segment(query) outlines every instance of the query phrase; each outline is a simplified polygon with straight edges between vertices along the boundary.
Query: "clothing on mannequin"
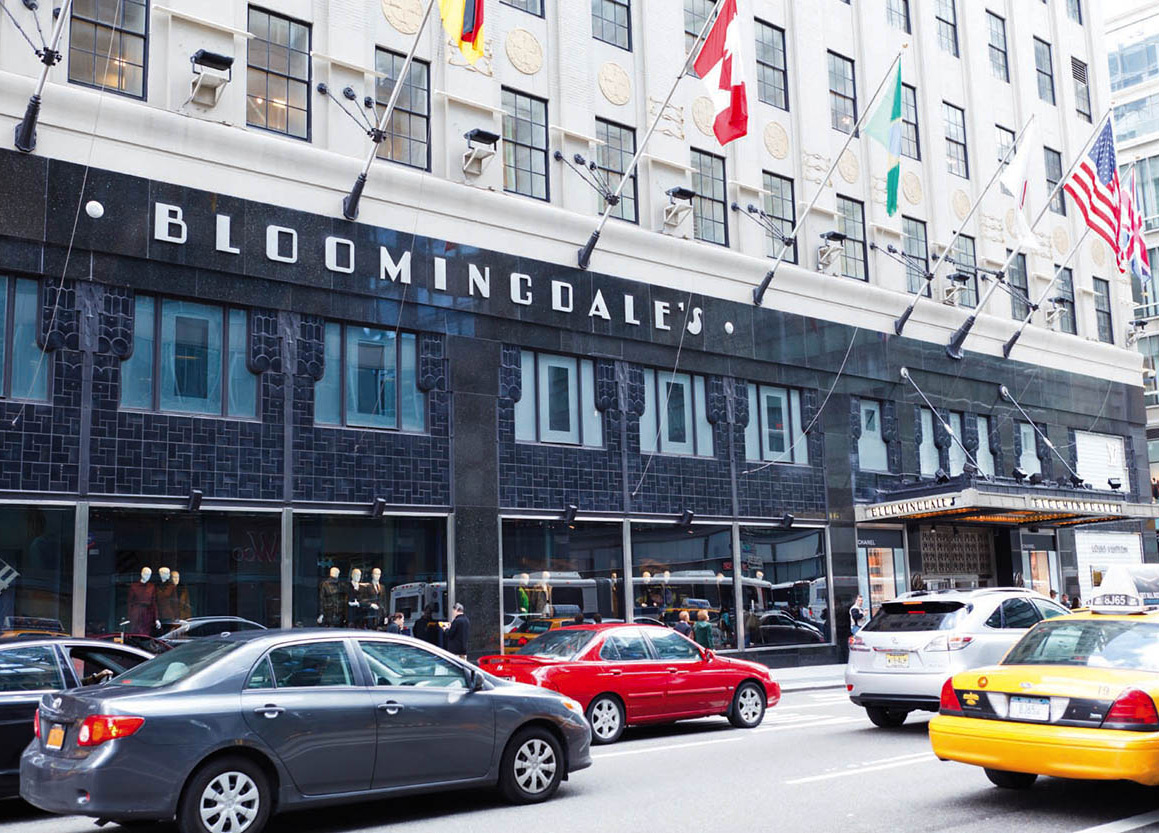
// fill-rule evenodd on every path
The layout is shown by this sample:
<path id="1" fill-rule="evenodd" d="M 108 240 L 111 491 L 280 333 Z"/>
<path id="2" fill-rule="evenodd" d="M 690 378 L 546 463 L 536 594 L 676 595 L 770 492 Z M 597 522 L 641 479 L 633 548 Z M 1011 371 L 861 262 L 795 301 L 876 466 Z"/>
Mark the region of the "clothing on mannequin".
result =
<path id="1" fill-rule="evenodd" d="M 156 629 L 160 628 L 157 605 L 157 592 L 156 585 L 150 582 L 152 575 L 151 567 L 143 567 L 137 580 L 128 587 L 127 618 L 129 622 L 129 631 L 138 634 L 152 635 Z"/>
<path id="2" fill-rule="evenodd" d="M 321 582 L 319 588 L 319 613 L 317 623 L 329 627 L 337 627 L 341 625 L 344 615 L 341 598 L 342 592 L 339 580 L 340 572 L 339 568 L 333 566 L 329 571 L 328 577 Z"/>

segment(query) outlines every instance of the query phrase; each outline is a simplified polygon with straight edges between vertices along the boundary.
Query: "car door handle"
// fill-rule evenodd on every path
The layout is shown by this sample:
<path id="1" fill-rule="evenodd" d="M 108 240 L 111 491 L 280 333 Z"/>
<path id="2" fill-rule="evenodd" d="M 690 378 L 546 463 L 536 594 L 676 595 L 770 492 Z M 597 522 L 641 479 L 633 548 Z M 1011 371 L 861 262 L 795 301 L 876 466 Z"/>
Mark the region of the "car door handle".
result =
<path id="1" fill-rule="evenodd" d="M 404 705 L 395 701 L 388 701 L 388 702 L 377 705 L 377 710 L 385 712 L 389 715 L 394 715 L 404 708 Z"/>
<path id="2" fill-rule="evenodd" d="M 667 667 L 665 671 L 669 673 L 675 673 L 679 671 L 677 667 Z"/>
<path id="3" fill-rule="evenodd" d="M 256 708 L 252 711 L 256 714 L 260 714 L 269 719 L 272 719 L 283 713 L 285 709 L 279 706 L 272 704 L 268 704 L 264 706 Z"/>
<path id="4" fill-rule="evenodd" d="M 608 670 L 610 674 L 615 676 L 619 676 L 622 674 L 622 670 L 618 669 L 612 669 Z"/>

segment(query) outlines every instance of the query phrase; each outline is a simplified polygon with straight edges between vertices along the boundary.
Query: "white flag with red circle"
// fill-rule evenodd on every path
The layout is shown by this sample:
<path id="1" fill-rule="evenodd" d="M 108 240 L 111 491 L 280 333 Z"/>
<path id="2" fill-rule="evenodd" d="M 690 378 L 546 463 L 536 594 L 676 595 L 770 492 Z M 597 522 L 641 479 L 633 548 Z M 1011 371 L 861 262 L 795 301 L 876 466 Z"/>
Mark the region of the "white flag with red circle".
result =
<path id="1" fill-rule="evenodd" d="M 716 138 L 723 145 L 748 133 L 748 113 L 746 89 L 743 77 L 743 61 L 740 50 L 741 34 L 736 0 L 723 0 L 722 7 L 697 56 L 693 66 L 709 90 L 715 113 L 713 128 Z"/>

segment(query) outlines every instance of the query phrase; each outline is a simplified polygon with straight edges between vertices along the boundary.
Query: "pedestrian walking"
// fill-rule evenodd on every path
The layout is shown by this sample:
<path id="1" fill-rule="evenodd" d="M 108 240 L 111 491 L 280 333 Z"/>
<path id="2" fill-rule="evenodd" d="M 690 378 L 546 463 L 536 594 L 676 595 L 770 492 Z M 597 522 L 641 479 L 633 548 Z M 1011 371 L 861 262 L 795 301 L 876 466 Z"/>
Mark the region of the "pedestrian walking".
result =
<path id="1" fill-rule="evenodd" d="M 674 628 L 674 630 L 686 637 L 691 637 L 693 629 L 690 620 L 689 612 L 686 610 L 680 610 L 678 617 L 678 621 Z"/>
<path id="2" fill-rule="evenodd" d="M 447 650 L 465 660 L 469 644 L 469 636 L 470 622 L 461 603 L 457 603 L 453 606 L 451 623 L 446 632 L 446 641 L 445 646 Z"/>
<path id="3" fill-rule="evenodd" d="M 706 649 L 710 649 L 714 648 L 714 644 L 712 628 L 709 622 L 709 616 L 706 610 L 702 609 L 697 612 L 697 622 L 693 628 L 693 639 Z"/>
<path id="4" fill-rule="evenodd" d="M 865 623 L 867 618 L 864 608 L 863 596 L 859 593 L 850 609 L 850 618 L 851 634 L 856 634 L 862 627 Z"/>
<path id="5" fill-rule="evenodd" d="M 1059 601 L 1061 605 L 1065 608 L 1071 608 L 1071 603 L 1068 594 L 1062 593 Z"/>

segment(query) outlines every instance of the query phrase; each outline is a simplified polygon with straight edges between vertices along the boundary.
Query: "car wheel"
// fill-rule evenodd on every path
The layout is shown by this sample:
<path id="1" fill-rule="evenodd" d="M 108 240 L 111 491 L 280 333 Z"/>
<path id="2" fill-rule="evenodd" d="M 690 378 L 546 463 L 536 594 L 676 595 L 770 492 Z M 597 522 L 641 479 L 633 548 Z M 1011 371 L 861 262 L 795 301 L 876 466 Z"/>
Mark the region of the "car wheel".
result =
<path id="1" fill-rule="evenodd" d="M 728 717 L 733 726 L 740 728 L 752 728 L 758 726 L 763 720 L 766 708 L 767 700 L 762 687 L 756 683 L 749 681 L 742 684 L 736 691 Z"/>
<path id="2" fill-rule="evenodd" d="M 556 791 L 561 781 L 565 766 L 561 746 L 551 732 L 541 727 L 531 727 L 517 733 L 508 744 L 503 756 L 499 783 L 502 792 L 509 801 L 520 804 L 530 804 L 548 800 Z"/>
<path id="3" fill-rule="evenodd" d="M 258 766 L 248 759 L 238 756 L 229 756 L 212 761 L 196 771 L 185 787 L 179 806 L 178 821 L 183 832 L 225 832 L 236 834 L 262 831 L 270 815 L 272 800 L 266 776 Z"/>
<path id="4" fill-rule="evenodd" d="M 616 742 L 622 734 L 625 726 L 625 718 L 623 706 L 617 697 L 605 693 L 593 699 L 587 710 L 587 719 L 592 731 L 592 742 L 596 744 L 608 744 Z"/>
<path id="5" fill-rule="evenodd" d="M 1023 790 L 1030 788 L 1038 778 L 1036 774 L 1007 771 L 985 768 L 985 774 L 994 785 L 1004 789 Z"/>
<path id="6" fill-rule="evenodd" d="M 882 707 L 875 707 L 871 706 L 865 708 L 869 719 L 875 726 L 886 728 L 893 728 L 900 727 L 905 721 L 909 713 L 905 710 L 893 710 Z"/>

